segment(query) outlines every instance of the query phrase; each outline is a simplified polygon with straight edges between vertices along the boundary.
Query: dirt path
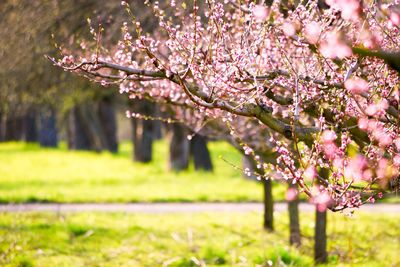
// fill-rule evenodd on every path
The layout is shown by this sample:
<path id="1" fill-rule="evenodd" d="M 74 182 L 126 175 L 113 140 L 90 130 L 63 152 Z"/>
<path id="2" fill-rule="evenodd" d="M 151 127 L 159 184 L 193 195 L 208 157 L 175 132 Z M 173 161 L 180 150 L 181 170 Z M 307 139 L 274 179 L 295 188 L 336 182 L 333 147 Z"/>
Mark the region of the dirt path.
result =
<path id="1" fill-rule="evenodd" d="M 263 208 L 262 203 L 131 203 L 127 204 L 111 203 L 97 204 L 93 203 L 71 204 L 0 204 L 0 212 L 21 212 L 36 211 L 59 212 L 87 212 L 91 211 L 106 212 L 118 212 L 141 213 L 186 213 L 209 212 L 262 212 Z M 373 205 L 365 205 L 359 210 L 364 212 L 383 213 L 400 213 L 400 204 L 375 204 Z M 310 212 L 314 212 L 314 206 L 307 203 L 300 203 L 300 211 Z M 287 207 L 286 203 L 275 203 L 275 211 L 280 212 L 286 211 Z"/>

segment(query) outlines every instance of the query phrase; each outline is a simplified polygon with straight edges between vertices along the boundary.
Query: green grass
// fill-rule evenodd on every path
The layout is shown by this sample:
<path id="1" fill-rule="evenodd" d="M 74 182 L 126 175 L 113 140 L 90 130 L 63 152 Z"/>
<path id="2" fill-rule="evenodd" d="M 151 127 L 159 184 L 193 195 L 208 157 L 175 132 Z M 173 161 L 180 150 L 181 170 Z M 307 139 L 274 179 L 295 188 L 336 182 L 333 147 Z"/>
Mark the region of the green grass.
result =
<path id="1" fill-rule="evenodd" d="M 192 167 L 187 171 L 176 173 L 167 170 L 167 144 L 164 140 L 155 144 L 153 162 L 149 164 L 133 163 L 131 159 L 131 146 L 127 143 L 122 144 L 118 154 L 87 152 L 69 151 L 64 147 L 56 149 L 42 149 L 37 144 L 14 143 L 0 143 L 0 202 L 6 203 L 13 202 L 17 203 L 24 202 L 167 202 L 224 201 L 260 201 L 262 197 L 262 188 L 259 183 L 242 178 L 242 173 L 221 159 L 220 156 L 237 166 L 241 166 L 241 156 L 236 150 L 226 143 L 220 142 L 209 143 L 215 169 L 214 173 L 195 172 Z M 275 192 L 276 199 L 283 200 L 284 192 L 284 186 L 277 186 Z"/>
<path id="2" fill-rule="evenodd" d="M 62 214 L 40 213 L 2 213 L 0 217 L 0 266 L 73 266 L 257 266 L 269 266 L 268 261 L 275 266 L 312 266 L 312 251 L 313 217 L 311 213 L 303 214 L 301 218 L 303 236 L 303 246 L 298 249 L 287 246 L 288 232 L 287 217 L 286 213 L 278 213 L 276 218 L 277 232 L 268 234 L 261 229 L 261 215 L 254 213 L 227 213 L 213 214 L 137 215 L 117 213 L 108 214 L 102 213 L 70 213 Z M 328 232 L 329 266 L 399 266 L 400 232 L 398 225 L 400 215 L 384 215 L 374 216 L 358 212 L 353 219 L 340 214 L 329 213 Z"/>

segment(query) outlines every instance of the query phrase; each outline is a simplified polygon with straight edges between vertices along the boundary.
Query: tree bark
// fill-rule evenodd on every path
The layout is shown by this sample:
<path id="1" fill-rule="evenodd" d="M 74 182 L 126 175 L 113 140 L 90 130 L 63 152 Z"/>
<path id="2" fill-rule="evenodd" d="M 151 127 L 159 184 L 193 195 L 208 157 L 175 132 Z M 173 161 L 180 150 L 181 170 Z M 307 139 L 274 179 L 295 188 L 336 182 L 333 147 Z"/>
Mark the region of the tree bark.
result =
<path id="1" fill-rule="evenodd" d="M 154 137 L 154 122 L 150 120 L 146 120 L 133 118 L 131 120 L 132 130 L 133 152 L 133 160 L 146 163 L 152 161 L 152 152 Z M 132 108 L 135 112 L 145 116 L 153 116 L 155 107 L 154 103 L 144 100 L 137 100 L 132 102 L 133 103 Z"/>
<path id="2" fill-rule="evenodd" d="M 263 201 L 264 207 L 264 221 L 263 225 L 265 230 L 272 231 L 274 230 L 273 221 L 273 215 L 274 207 L 273 209 L 274 204 L 272 192 L 272 183 L 271 179 L 267 179 L 269 180 L 263 180 L 264 197 Z"/>
<path id="3" fill-rule="evenodd" d="M 133 134 L 132 137 L 134 146 L 133 157 L 134 162 L 135 161 L 147 163 L 146 162 L 151 162 L 152 158 L 153 132 L 153 125 L 152 121 L 139 119 L 132 119 L 132 130 Z"/>
<path id="4" fill-rule="evenodd" d="M 1 112 L 0 115 L 0 142 L 1 142 L 5 141 L 6 127 L 6 117 L 5 113 Z"/>
<path id="5" fill-rule="evenodd" d="M 327 247 L 327 236 L 326 232 L 327 224 L 327 208 L 321 204 L 317 204 L 316 207 L 315 237 L 314 246 L 314 258 L 316 263 L 327 263 L 328 258 Z M 319 169 L 319 174 L 323 179 L 328 179 L 329 173 L 329 169 Z"/>
<path id="6" fill-rule="evenodd" d="M 99 103 L 98 110 L 98 114 L 102 130 L 104 131 L 105 139 L 106 144 L 103 144 L 104 148 L 109 151 L 114 153 L 118 151 L 117 130 L 117 126 L 115 108 L 110 98 L 103 98 Z"/>
<path id="7" fill-rule="evenodd" d="M 177 171 L 184 170 L 188 168 L 189 160 L 190 144 L 188 138 L 187 139 L 188 132 L 187 128 L 182 125 L 178 123 L 172 123 L 171 126 L 170 140 L 169 155 L 169 169 Z"/>
<path id="8" fill-rule="evenodd" d="M 56 113 L 54 109 L 50 109 L 40 112 L 39 117 L 39 142 L 40 146 L 45 147 L 57 147 L 58 143 L 58 135 L 56 117 Z"/>
<path id="9" fill-rule="evenodd" d="M 213 167 L 209 151 L 207 145 L 207 138 L 203 136 L 196 134 L 195 134 L 190 141 L 190 151 L 193 156 L 194 162 L 194 166 L 196 170 L 212 171 Z"/>
<path id="10" fill-rule="evenodd" d="M 84 103 L 86 104 L 81 104 L 75 107 L 70 111 L 68 125 L 69 125 L 68 132 L 69 148 L 79 150 L 90 150 L 101 151 L 104 149 L 115 150 L 116 144 L 116 125 L 114 125 L 112 116 L 116 114 L 110 113 L 112 114 L 107 114 L 109 107 L 103 107 L 101 112 L 100 109 L 99 103 Z M 108 125 L 106 130 L 101 120 L 100 113 L 102 112 L 103 119 L 110 119 L 111 121 L 110 125 Z M 107 134 L 108 132 L 115 143 L 109 142 Z"/>
<path id="11" fill-rule="evenodd" d="M 153 125 L 153 139 L 156 140 L 161 140 L 163 137 L 163 123 L 162 121 L 154 120 L 156 121 L 152 121 Z"/>
<path id="12" fill-rule="evenodd" d="M 327 263 L 328 256 L 326 248 L 327 246 L 327 238 L 326 234 L 327 220 L 327 212 L 325 207 L 321 207 L 321 206 L 317 204 L 316 207 L 316 214 L 315 235 L 315 242 L 314 246 L 315 256 L 315 262 L 319 264 L 322 263 Z"/>
<path id="13" fill-rule="evenodd" d="M 22 116 L 16 116 L 14 117 L 8 116 L 6 120 L 5 135 L 5 141 L 18 141 L 23 140 L 23 122 L 24 120 Z"/>
<path id="14" fill-rule="evenodd" d="M 23 140 L 27 142 L 37 142 L 38 140 L 38 131 L 36 114 L 36 110 L 34 108 L 30 108 L 23 117 Z"/>
<path id="15" fill-rule="evenodd" d="M 92 150 L 99 151 L 106 149 L 107 139 L 102 127 L 98 114 L 97 103 L 88 103 L 80 106 L 78 110 L 81 119 L 83 123 L 84 130 L 88 137 L 91 145 Z"/>
<path id="16" fill-rule="evenodd" d="M 153 120 L 153 140 L 159 140 L 163 138 L 163 128 L 165 123 L 159 120 Z M 154 106 L 154 113 L 155 117 L 162 117 L 162 114 L 159 106 L 153 104 Z"/>
<path id="17" fill-rule="evenodd" d="M 80 107 L 76 106 L 75 107 L 71 109 L 68 115 L 68 147 L 69 149 L 78 150 L 89 150 L 92 148 L 90 140 L 85 130 L 84 123 L 80 115 L 79 108 Z"/>
<path id="18" fill-rule="evenodd" d="M 289 240 L 291 245 L 296 246 L 300 246 L 301 244 L 301 235 L 299 219 L 299 210 L 298 206 L 299 202 L 297 195 L 293 200 L 288 201 L 289 222 L 290 235 Z M 289 183 L 289 189 L 293 189 L 297 190 L 297 186 L 293 184 L 290 180 Z"/>

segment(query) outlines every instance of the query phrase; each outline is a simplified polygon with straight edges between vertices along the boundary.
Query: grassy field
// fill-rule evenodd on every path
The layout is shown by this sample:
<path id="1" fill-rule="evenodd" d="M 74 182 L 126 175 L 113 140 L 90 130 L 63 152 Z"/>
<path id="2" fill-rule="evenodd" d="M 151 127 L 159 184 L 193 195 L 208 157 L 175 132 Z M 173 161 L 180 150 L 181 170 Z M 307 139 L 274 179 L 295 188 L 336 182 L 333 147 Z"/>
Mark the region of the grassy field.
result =
<path id="1" fill-rule="evenodd" d="M 309 213 L 302 214 L 303 246 L 299 249 L 288 247 L 288 228 L 287 215 L 281 212 L 276 215 L 276 233 L 266 233 L 261 228 L 261 215 L 254 213 L 185 214 L 155 215 L 112 213 L 67 213 L 63 214 L 41 213 L 0 213 L 0 266 L 74 266 L 271 266 L 312 266 L 313 215 Z M 5 203 L 14 202 L 126 202 L 261 201 L 262 189 L 260 184 L 242 178 L 242 173 L 225 162 L 221 157 L 240 167 L 242 157 L 226 143 L 217 142 L 209 144 L 215 168 L 215 173 L 194 172 L 192 166 L 188 171 L 177 173 L 167 171 L 167 144 L 162 141 L 155 144 L 154 161 L 150 164 L 132 163 L 130 154 L 131 148 L 129 144 L 122 144 L 119 154 L 68 151 L 64 146 L 58 149 L 41 149 L 36 144 L 13 143 L 0 143 L 0 201 Z M 400 247 L 400 229 L 398 225 L 400 215 L 370 215 L 357 212 L 353 219 L 340 214 L 329 214 L 328 224 L 330 261 L 328 265 L 353 266 L 400 266 L 398 254 Z M 275 186 L 275 199 L 282 200 L 284 193 L 284 186 Z"/>
<path id="2" fill-rule="evenodd" d="M 43 267 L 64 266 L 245 266 L 312 266 L 312 241 L 313 227 L 312 214 L 303 214 L 301 219 L 303 235 L 303 246 L 299 249 L 288 247 L 287 215 L 283 213 L 277 214 L 277 233 L 266 233 L 261 228 L 260 214 L 253 213 L 247 214 L 234 213 L 230 214 L 205 214 L 145 215 L 92 213 L 66 214 L 34 213 L 0 214 L 0 266 L 39 266 Z M 358 212 L 353 219 L 340 214 L 329 214 L 328 227 L 329 266 L 399 266 L 400 232 L 398 225 L 400 215 L 372 216 Z"/>
<path id="3" fill-rule="evenodd" d="M 154 202 L 235 201 L 260 201 L 262 197 L 262 187 L 257 183 L 242 178 L 242 173 L 224 161 L 221 157 L 236 165 L 241 167 L 241 155 L 228 144 L 220 142 L 210 143 L 210 148 L 215 169 L 214 173 L 195 172 L 192 167 L 187 171 L 179 173 L 167 171 L 167 144 L 164 140 L 155 144 L 153 162 L 149 164 L 133 163 L 131 159 L 131 146 L 127 143 L 121 144 L 119 154 L 69 151 L 64 147 L 57 149 L 43 149 L 35 144 L 15 143 L 6 143 L 0 144 L 0 202 L 6 203 L 13 202 L 17 203 L 24 202 Z M 284 187 L 279 185 L 275 191 L 275 195 L 278 200 L 282 200 Z"/>

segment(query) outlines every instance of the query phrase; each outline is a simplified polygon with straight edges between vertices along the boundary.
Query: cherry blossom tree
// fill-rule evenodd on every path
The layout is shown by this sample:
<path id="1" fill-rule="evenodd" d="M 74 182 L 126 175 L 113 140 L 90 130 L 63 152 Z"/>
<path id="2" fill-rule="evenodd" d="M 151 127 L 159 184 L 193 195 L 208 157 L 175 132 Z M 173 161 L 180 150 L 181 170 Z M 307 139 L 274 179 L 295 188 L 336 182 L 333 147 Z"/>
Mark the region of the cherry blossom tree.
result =
<path id="1" fill-rule="evenodd" d="M 191 105 L 197 109 L 193 119 L 220 118 L 229 123 L 241 116 L 255 118 L 270 130 L 270 139 L 264 141 L 271 143 L 277 154 L 277 164 L 267 164 L 262 167 L 270 174 L 272 169 L 275 177 L 293 180 L 308 197 L 335 211 L 358 206 L 380 195 L 380 189 L 387 189 L 395 184 L 398 170 L 400 142 L 397 137 L 398 101 L 398 81 L 399 57 L 396 51 L 398 34 L 399 12 L 395 5 L 375 4 L 365 4 L 355 1 L 327 1 L 331 8 L 324 10 L 317 8 L 317 2 L 309 1 L 305 5 L 299 4 L 285 15 L 280 12 L 278 5 L 264 6 L 250 2 L 240 5 L 235 1 L 224 4 L 218 1 L 208 1 L 206 9 L 200 14 L 196 2 L 190 16 L 179 24 L 155 3 L 149 6 L 159 20 L 160 31 L 151 36 L 145 34 L 126 2 L 121 2 L 132 16 L 134 33 L 130 33 L 128 23 L 124 23 L 122 40 L 114 51 L 101 51 L 76 58 L 70 55 L 55 63 L 70 71 L 76 72 L 98 80 L 103 84 L 118 83 L 121 91 L 136 97 L 148 97 L 178 105 Z M 169 12 L 177 16 L 185 12 L 185 5 L 176 5 L 172 0 Z M 329 176 L 326 180 L 316 174 L 318 169 L 329 169 Z M 99 34 L 93 31 L 95 37 Z"/>
<path id="2" fill-rule="evenodd" d="M 240 133 L 262 129 L 268 132 L 258 144 L 268 146 L 274 159 L 265 162 L 251 143 L 239 142 L 245 152 L 254 158 L 261 172 L 260 179 L 283 179 L 297 186 L 317 207 L 317 215 L 328 209 L 335 211 L 357 208 L 382 196 L 384 192 L 397 190 L 400 161 L 399 114 L 399 91 L 400 53 L 398 48 L 400 19 L 399 1 L 368 1 L 346 0 L 306 1 L 270 1 L 266 4 L 256 4 L 252 1 L 208 0 L 201 9 L 195 0 L 192 5 L 171 1 L 161 8 L 159 2 L 147 3 L 158 22 L 159 28 L 150 35 L 145 32 L 128 3 L 122 0 L 122 4 L 133 20 L 122 25 L 122 38 L 116 48 L 101 49 L 101 31 L 91 30 L 98 47 L 93 51 L 75 52 L 58 60 L 50 58 L 55 64 L 67 70 L 87 77 L 104 85 L 119 84 L 121 93 L 127 93 L 133 98 L 150 98 L 155 101 L 191 108 L 191 117 L 183 117 L 188 124 L 202 122 L 213 119 L 225 122 L 231 135 L 240 138 Z M 248 128 L 241 123 L 245 117 L 257 121 Z M 323 251 L 319 256 L 319 261 L 326 261 Z"/>

